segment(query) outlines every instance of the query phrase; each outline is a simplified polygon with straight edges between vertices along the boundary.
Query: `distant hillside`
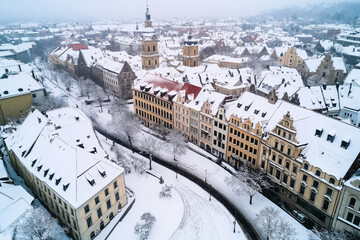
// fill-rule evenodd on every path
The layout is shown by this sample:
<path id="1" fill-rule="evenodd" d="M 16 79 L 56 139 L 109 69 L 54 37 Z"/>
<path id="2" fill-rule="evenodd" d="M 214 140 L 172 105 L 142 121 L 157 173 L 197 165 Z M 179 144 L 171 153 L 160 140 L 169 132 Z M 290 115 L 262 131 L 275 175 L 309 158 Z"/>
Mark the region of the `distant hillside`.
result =
<path id="1" fill-rule="evenodd" d="M 356 1 L 341 2 L 337 3 L 321 4 L 314 4 L 304 8 L 286 8 L 270 11 L 264 14 L 264 15 L 268 17 L 281 18 L 302 19 L 306 19 L 311 20 L 315 23 L 333 23 L 331 22 L 345 23 L 355 25 L 356 19 L 360 17 L 360 1 L 356 0 Z"/>

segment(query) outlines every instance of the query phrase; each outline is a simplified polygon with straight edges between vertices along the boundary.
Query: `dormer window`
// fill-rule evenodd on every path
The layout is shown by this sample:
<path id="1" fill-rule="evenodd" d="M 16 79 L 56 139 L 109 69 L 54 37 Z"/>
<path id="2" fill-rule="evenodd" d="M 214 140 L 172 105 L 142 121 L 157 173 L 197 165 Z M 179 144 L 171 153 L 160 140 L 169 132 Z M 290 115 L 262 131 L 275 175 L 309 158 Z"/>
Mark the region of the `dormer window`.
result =
<path id="1" fill-rule="evenodd" d="M 341 145 L 342 148 L 347 149 L 350 143 L 350 140 L 342 140 Z"/>
<path id="2" fill-rule="evenodd" d="M 315 132 L 315 136 L 320 137 L 321 137 L 322 133 L 323 133 L 323 129 L 321 128 L 317 128 Z"/>
<path id="3" fill-rule="evenodd" d="M 241 108 L 242 104 L 241 103 L 237 103 L 237 108 Z"/>
<path id="4" fill-rule="evenodd" d="M 63 190 L 66 191 L 69 186 L 70 183 L 69 183 L 65 185 L 63 185 Z"/>
<path id="5" fill-rule="evenodd" d="M 255 110 L 254 113 L 257 114 L 259 113 L 259 110 Z"/>
<path id="6" fill-rule="evenodd" d="M 48 175 L 49 169 L 48 169 L 44 171 L 44 177 L 46 177 L 47 173 Z"/>
<path id="7" fill-rule="evenodd" d="M 333 142 L 335 138 L 335 134 L 329 133 L 327 137 L 327 141 L 328 141 L 332 143 Z"/>
<path id="8" fill-rule="evenodd" d="M 93 177 L 88 173 L 86 173 L 85 176 L 87 180 L 91 186 L 95 185 L 95 181 Z"/>
<path id="9" fill-rule="evenodd" d="M 54 176 L 54 173 L 53 173 L 49 175 L 49 180 L 52 180 Z"/>
<path id="10" fill-rule="evenodd" d="M 32 161 L 31 167 L 34 167 L 35 163 L 36 163 L 37 159 L 36 159 Z"/>
<path id="11" fill-rule="evenodd" d="M 43 165 L 41 165 L 37 167 L 37 171 L 39 172 L 41 170 L 42 166 Z"/>
<path id="12" fill-rule="evenodd" d="M 335 179 L 334 178 L 330 178 L 329 181 L 331 184 L 335 184 Z"/>
<path id="13" fill-rule="evenodd" d="M 262 113 L 261 117 L 262 116 L 263 117 L 265 117 L 267 113 L 266 112 Z"/>
<path id="14" fill-rule="evenodd" d="M 57 179 L 56 178 L 55 184 L 58 185 L 60 183 L 61 179 L 61 178 Z"/>
<path id="15" fill-rule="evenodd" d="M 304 169 L 307 170 L 308 170 L 308 164 L 306 162 L 304 165 Z"/>
<path id="16" fill-rule="evenodd" d="M 320 177 L 320 173 L 321 174 L 319 170 L 316 170 L 316 171 L 315 175 L 319 177 Z"/>
<path id="17" fill-rule="evenodd" d="M 167 92 L 165 91 L 166 92 L 161 92 L 160 95 L 160 97 L 164 97 L 165 96 Z"/>

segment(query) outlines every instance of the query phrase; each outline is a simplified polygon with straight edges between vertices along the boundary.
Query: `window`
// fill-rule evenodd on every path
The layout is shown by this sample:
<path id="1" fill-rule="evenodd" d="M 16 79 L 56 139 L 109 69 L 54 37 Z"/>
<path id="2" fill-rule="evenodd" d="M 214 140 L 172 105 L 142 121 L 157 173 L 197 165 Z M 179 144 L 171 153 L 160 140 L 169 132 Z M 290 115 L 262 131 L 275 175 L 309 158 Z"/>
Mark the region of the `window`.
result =
<path id="1" fill-rule="evenodd" d="M 353 197 L 352 196 L 349 203 L 349 207 L 354 208 L 356 203 L 356 199 Z"/>
<path id="2" fill-rule="evenodd" d="M 106 203 L 107 205 L 107 209 L 110 209 L 111 207 L 111 199 L 108 199 Z"/>
<path id="3" fill-rule="evenodd" d="M 105 196 L 108 196 L 109 194 L 109 190 L 107 189 L 109 188 L 105 189 Z"/>
<path id="4" fill-rule="evenodd" d="M 332 184 L 335 184 L 335 179 L 334 178 L 330 178 L 329 182 Z"/>
<path id="5" fill-rule="evenodd" d="M 320 177 L 320 171 L 318 170 L 317 169 L 315 175 L 319 177 Z"/>
<path id="6" fill-rule="evenodd" d="M 118 186 L 117 182 L 116 180 L 113 184 L 115 190 Z"/>
<path id="7" fill-rule="evenodd" d="M 88 203 L 84 208 L 85 214 L 89 212 L 90 210 Z"/>
<path id="8" fill-rule="evenodd" d="M 293 188 L 294 188 L 295 182 L 294 178 L 293 180 L 292 178 L 290 181 L 290 187 Z"/>
<path id="9" fill-rule="evenodd" d="M 291 155 L 291 148 L 288 148 L 287 153 L 287 155 Z"/>
<path id="10" fill-rule="evenodd" d="M 287 168 L 285 169 L 289 169 L 290 167 L 290 163 L 286 161 L 285 167 Z"/>
<path id="11" fill-rule="evenodd" d="M 326 195 L 330 197 L 332 196 L 333 190 L 329 188 L 327 188 Z"/>
<path id="12" fill-rule="evenodd" d="M 317 194 L 313 191 L 311 191 L 310 198 L 309 200 L 311 201 L 315 201 L 316 195 Z"/>
<path id="13" fill-rule="evenodd" d="M 102 215 L 102 212 L 101 207 L 97 209 L 97 214 L 99 219 Z"/>
<path id="14" fill-rule="evenodd" d="M 98 195 L 95 199 L 95 204 L 98 204 L 99 202 L 99 197 Z"/>
<path id="15" fill-rule="evenodd" d="M 270 175 L 273 175 L 273 168 L 274 167 L 270 166 L 270 172 L 269 170 Z"/>
<path id="16" fill-rule="evenodd" d="M 297 166 L 295 164 L 293 167 L 293 173 L 295 173 L 296 175 L 297 170 Z"/>
<path id="17" fill-rule="evenodd" d="M 303 179 L 301 179 L 305 182 L 307 182 L 307 175 L 303 175 Z"/>
<path id="18" fill-rule="evenodd" d="M 282 165 L 282 158 L 279 158 L 278 161 L 279 165 Z"/>
<path id="19" fill-rule="evenodd" d="M 324 201 L 323 204 L 322 209 L 326 211 L 328 210 L 329 204 L 330 202 L 326 199 L 324 197 Z"/>
<path id="20" fill-rule="evenodd" d="M 352 213 L 348 212 L 346 219 L 347 221 L 352 222 L 353 217 L 354 215 Z"/>
<path id="21" fill-rule="evenodd" d="M 287 184 L 288 179 L 288 175 L 286 174 L 284 174 L 283 177 L 283 183 Z"/>
<path id="22" fill-rule="evenodd" d="M 275 142 L 275 147 L 277 150 L 278 146 L 278 142 Z"/>
<path id="23" fill-rule="evenodd" d="M 119 192 L 116 192 L 115 197 L 115 198 L 117 202 L 120 198 L 119 197 Z"/>
<path id="24" fill-rule="evenodd" d="M 90 228 L 92 225 L 92 220 L 91 216 L 86 219 L 88 228 Z"/>
<path id="25" fill-rule="evenodd" d="M 284 145 L 281 145 L 280 147 L 280 151 L 283 152 L 284 148 Z"/>
<path id="26" fill-rule="evenodd" d="M 358 226 L 359 226 L 360 222 L 360 217 L 359 216 L 355 216 L 354 221 L 353 223 Z"/>
<path id="27" fill-rule="evenodd" d="M 281 172 L 278 170 L 276 170 L 276 176 L 275 176 L 279 181 L 280 179 Z"/>
<path id="28" fill-rule="evenodd" d="M 307 170 L 308 170 L 308 164 L 306 162 L 304 165 L 304 169 Z"/>
<path id="29" fill-rule="evenodd" d="M 305 186 L 301 185 L 300 190 L 300 194 L 303 195 L 305 191 Z"/>
<path id="30" fill-rule="evenodd" d="M 312 187 L 313 187 L 317 189 L 319 184 L 318 181 L 314 180 Z"/>

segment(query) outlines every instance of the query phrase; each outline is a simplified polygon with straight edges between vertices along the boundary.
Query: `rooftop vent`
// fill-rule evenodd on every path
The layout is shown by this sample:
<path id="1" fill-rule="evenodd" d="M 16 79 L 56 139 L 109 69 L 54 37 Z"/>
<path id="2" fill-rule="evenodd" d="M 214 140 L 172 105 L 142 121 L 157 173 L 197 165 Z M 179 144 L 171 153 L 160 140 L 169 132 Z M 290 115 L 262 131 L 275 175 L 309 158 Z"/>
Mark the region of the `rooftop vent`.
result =
<path id="1" fill-rule="evenodd" d="M 23 88 L 19 88 L 18 90 L 19 92 L 23 92 Z"/>
<path id="2" fill-rule="evenodd" d="M 345 149 L 347 149 L 348 148 L 350 143 L 350 139 L 343 139 L 341 143 L 341 147 Z"/>
<path id="3" fill-rule="evenodd" d="M 76 115 L 75 118 L 76 121 L 79 121 L 79 116 Z"/>
<path id="4" fill-rule="evenodd" d="M 83 143 L 76 145 L 81 148 L 85 148 L 84 147 Z"/>
<path id="5" fill-rule="evenodd" d="M 6 90 L 6 91 L 3 92 L 5 95 L 10 93 Z"/>
<path id="6" fill-rule="evenodd" d="M 320 137 L 321 137 L 322 133 L 323 133 L 323 129 L 321 128 L 317 128 L 315 132 L 315 136 Z"/>

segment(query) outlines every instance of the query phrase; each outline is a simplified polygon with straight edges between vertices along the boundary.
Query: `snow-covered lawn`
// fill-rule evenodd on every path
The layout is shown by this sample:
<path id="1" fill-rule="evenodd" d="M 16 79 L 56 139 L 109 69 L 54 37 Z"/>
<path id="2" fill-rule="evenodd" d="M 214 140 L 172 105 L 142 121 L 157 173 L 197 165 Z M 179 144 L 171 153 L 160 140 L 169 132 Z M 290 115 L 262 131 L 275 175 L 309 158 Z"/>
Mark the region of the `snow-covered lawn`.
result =
<path id="1" fill-rule="evenodd" d="M 188 239 L 204 239 L 209 240 L 214 239 L 247 239 L 238 224 L 236 227 L 236 233 L 233 233 L 233 223 L 234 219 L 230 213 L 214 198 L 209 199 L 210 195 L 195 184 L 179 175 L 176 179 L 176 173 L 153 162 L 153 169 L 151 173 L 164 179 L 164 184 L 159 184 L 159 179 L 148 174 L 140 174 L 133 171 L 125 176 L 126 186 L 133 190 L 136 196 L 136 202 L 124 219 L 119 223 L 111 234 L 108 239 L 116 239 L 120 238 L 132 240 L 138 239 L 134 232 L 134 228 L 143 213 L 149 212 L 157 219 L 150 234 L 150 239 L 162 240 L 169 239 L 179 240 Z M 159 198 L 159 193 L 165 184 L 172 187 L 171 194 L 172 198 Z M 123 154 L 131 159 L 132 157 L 141 158 L 147 162 L 149 160 L 120 146 L 119 146 Z M 104 137 L 98 134 L 102 144 L 111 157 L 114 153 L 109 150 L 113 141 L 106 141 Z"/>

